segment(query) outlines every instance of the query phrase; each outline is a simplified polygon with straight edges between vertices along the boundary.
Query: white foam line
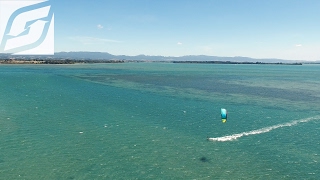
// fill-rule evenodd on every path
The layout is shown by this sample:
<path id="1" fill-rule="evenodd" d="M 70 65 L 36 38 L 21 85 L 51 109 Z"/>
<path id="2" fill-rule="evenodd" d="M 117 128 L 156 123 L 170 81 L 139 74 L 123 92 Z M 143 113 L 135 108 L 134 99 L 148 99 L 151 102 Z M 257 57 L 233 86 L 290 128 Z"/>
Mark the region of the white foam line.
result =
<path id="1" fill-rule="evenodd" d="M 236 134 L 220 137 L 212 138 L 208 138 L 209 141 L 232 141 L 244 136 L 246 136 L 258 134 L 266 133 L 270 131 L 278 128 L 292 126 L 296 125 L 300 123 L 303 123 L 308 122 L 313 120 L 317 120 L 320 118 L 318 117 L 312 117 L 308 118 L 299 120 L 295 120 L 290 122 L 276 125 L 263 128 L 246 132 L 244 132 Z"/>

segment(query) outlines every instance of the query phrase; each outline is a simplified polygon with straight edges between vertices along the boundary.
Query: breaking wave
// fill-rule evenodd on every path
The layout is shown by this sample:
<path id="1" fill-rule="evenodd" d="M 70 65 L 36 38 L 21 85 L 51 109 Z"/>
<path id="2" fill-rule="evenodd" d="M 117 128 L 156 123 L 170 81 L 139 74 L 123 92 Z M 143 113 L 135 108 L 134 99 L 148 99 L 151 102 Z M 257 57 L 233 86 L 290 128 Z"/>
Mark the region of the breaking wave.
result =
<path id="1" fill-rule="evenodd" d="M 263 128 L 246 132 L 239 133 L 221 137 L 209 138 L 207 139 L 210 141 L 222 141 L 220 142 L 228 141 L 232 141 L 244 136 L 246 136 L 258 134 L 266 133 L 278 128 L 293 126 L 294 126 L 300 123 L 305 123 L 310 121 L 317 120 L 320 118 L 318 117 L 312 117 L 304 119 L 296 120 L 286 123 L 276 125 Z"/>

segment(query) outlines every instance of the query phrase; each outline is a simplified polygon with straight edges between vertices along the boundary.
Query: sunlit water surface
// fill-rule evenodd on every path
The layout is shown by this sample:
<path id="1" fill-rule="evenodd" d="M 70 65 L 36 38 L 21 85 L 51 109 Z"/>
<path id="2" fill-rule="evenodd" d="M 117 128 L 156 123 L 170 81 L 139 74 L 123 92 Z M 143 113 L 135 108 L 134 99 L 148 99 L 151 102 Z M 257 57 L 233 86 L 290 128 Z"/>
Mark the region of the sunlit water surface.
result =
<path id="1" fill-rule="evenodd" d="M 289 66 L 281 65 L 220 65 L 153 63 L 123 63 L 117 64 L 34 65 L 0 65 L 0 179 L 159 179 L 320 179 L 320 65 Z M 220 108 L 226 108 L 228 112 L 228 122 L 223 124 L 220 118 Z"/>

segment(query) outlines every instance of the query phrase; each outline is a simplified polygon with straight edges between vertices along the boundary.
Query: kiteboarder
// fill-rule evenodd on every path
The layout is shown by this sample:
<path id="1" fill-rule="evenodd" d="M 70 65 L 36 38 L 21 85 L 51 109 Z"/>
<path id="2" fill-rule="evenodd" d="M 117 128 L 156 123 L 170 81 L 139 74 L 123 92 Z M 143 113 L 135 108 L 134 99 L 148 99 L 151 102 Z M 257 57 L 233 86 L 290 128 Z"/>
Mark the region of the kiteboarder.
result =
<path id="1" fill-rule="evenodd" d="M 221 117 L 222 123 L 226 123 L 227 119 L 227 110 L 223 108 L 221 108 Z"/>

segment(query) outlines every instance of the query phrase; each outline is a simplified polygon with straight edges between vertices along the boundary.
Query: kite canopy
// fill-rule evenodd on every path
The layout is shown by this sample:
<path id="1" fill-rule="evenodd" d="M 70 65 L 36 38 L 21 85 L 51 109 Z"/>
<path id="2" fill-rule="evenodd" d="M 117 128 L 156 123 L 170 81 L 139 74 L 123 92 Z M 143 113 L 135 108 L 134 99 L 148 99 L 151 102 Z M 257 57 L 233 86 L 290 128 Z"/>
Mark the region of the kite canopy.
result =
<path id="1" fill-rule="evenodd" d="M 222 123 L 225 123 L 227 120 L 227 110 L 223 108 L 221 108 L 221 117 Z"/>

